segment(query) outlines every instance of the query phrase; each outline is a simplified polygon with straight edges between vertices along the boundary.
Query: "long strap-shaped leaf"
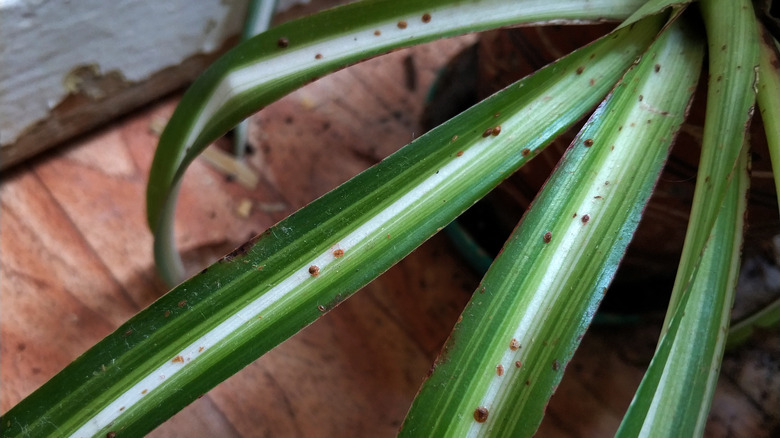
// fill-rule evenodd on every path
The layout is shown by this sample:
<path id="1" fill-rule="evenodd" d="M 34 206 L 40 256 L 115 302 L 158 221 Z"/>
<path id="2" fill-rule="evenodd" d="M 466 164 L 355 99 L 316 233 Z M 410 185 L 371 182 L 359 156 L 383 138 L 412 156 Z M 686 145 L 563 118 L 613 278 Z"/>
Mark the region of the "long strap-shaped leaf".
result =
<path id="1" fill-rule="evenodd" d="M 724 200 L 752 115 L 756 96 L 755 89 L 758 80 L 759 42 L 756 20 L 750 0 L 738 0 L 723 2 L 712 0 L 703 0 L 700 4 L 707 31 L 709 64 L 709 75 L 706 114 L 702 143 L 702 151 L 698 170 L 693 203 L 681 258 L 663 330 L 666 330 L 684 293 L 690 286 L 702 256 L 706 243 Z"/>
<path id="2" fill-rule="evenodd" d="M 605 19 L 624 19 L 642 4 L 642 0 L 563 0 L 552 2 L 548 0 L 380 0 L 353 4 L 281 25 L 245 42 L 218 60 L 193 85 L 184 96 L 162 135 L 152 167 L 147 193 L 148 224 L 155 234 L 155 257 L 162 277 L 172 285 L 182 280 L 183 268 L 173 240 L 173 220 L 180 179 L 189 163 L 209 144 L 249 115 L 291 91 L 323 75 L 364 59 L 399 48 L 444 37 L 504 26 L 547 21 L 593 21 Z"/>
<path id="3" fill-rule="evenodd" d="M 748 148 L 744 147 L 733 179 L 690 289 L 678 306 L 677 310 L 619 429 L 617 437 L 698 437 L 703 435 L 726 341 L 738 274 L 747 191 L 749 185 L 748 166 Z"/>
<path id="4" fill-rule="evenodd" d="M 757 99 L 764 126 L 778 201 L 780 206 L 780 56 L 777 51 L 780 46 L 765 29 L 761 29 L 762 34 L 760 54 L 759 79 Z M 750 338 L 756 329 L 762 328 L 766 329 L 777 326 L 780 321 L 780 299 L 777 299 L 765 307 L 735 324 L 730 328 L 729 337 L 726 348 L 730 348 L 740 344 Z"/>
<path id="5" fill-rule="evenodd" d="M 546 406 L 611 280 L 636 227 L 645 204 L 652 191 L 677 130 L 681 124 L 699 76 L 704 44 L 676 23 L 667 29 L 643 56 L 639 65 L 630 70 L 611 96 L 602 104 L 566 152 L 563 161 L 540 193 L 475 292 L 412 407 L 401 432 L 406 436 L 530 436 L 536 431 Z"/>
<path id="6" fill-rule="evenodd" d="M 201 395 L 313 321 L 402 258 L 539 152 L 541 148 L 597 104 L 646 47 L 663 23 L 661 18 L 651 18 L 606 38 L 571 55 L 498 93 L 424 136 L 283 221 L 204 272 L 174 289 L 114 332 L 1 418 L 2 424 L 10 424 L 7 435 L 60 436 L 101 436 L 120 430 L 135 437 L 146 432 Z"/>
<path id="7" fill-rule="evenodd" d="M 780 205 L 780 54 L 778 54 L 778 43 L 763 27 L 760 48 L 759 81 L 757 98 L 761 115 L 763 120 L 775 182 L 776 194 L 778 198 L 778 205 Z"/>

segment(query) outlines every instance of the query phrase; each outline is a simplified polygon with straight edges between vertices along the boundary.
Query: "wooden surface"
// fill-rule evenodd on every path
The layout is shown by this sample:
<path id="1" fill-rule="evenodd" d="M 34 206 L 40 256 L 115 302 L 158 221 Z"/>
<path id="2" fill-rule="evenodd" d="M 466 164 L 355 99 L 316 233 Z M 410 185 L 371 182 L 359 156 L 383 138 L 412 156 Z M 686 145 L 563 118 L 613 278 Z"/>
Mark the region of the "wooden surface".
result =
<path id="1" fill-rule="evenodd" d="M 90 136 L 3 174 L 0 193 L 2 204 L 0 358 L 0 410 L 5 411 L 137 311 L 166 291 L 153 270 L 150 236 L 145 224 L 144 193 L 147 173 L 157 138 L 152 128 L 171 114 L 176 102 L 175 96 L 151 106 Z M 443 236 L 436 236 L 405 260 L 318 321 L 207 394 L 151 434 L 156 437 L 357 436 L 393 436 L 442 343 L 479 280 Z M 254 152 L 247 161 L 261 175 L 259 187 L 250 191 L 196 160 L 182 188 L 176 235 L 191 271 L 197 270 L 316 197 L 420 135 L 418 123 L 424 97 L 438 67 L 474 37 L 466 37 L 393 53 L 322 79 L 272 105 L 253 118 L 251 134 Z M 614 433 L 653 352 L 660 322 L 659 318 L 637 327 L 594 327 L 585 338 L 550 405 L 538 437 L 603 437 Z M 713 437 L 780 437 L 780 335 L 768 333 L 727 355 L 706 435 Z M 251 213 L 244 218 L 238 206 L 251 202 Z"/>

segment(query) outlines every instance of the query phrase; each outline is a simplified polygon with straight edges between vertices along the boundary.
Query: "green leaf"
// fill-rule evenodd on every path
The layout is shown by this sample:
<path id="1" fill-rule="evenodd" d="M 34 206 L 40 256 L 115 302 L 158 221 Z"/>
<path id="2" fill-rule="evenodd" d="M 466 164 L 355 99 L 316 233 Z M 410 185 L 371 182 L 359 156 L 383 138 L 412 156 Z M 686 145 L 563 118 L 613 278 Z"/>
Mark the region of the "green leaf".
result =
<path id="1" fill-rule="evenodd" d="M 677 22 L 665 30 L 592 117 L 565 153 L 564 158 L 496 259 L 467 306 L 412 407 L 402 429 L 403 436 L 531 436 L 537 429 L 545 408 L 605 292 L 627 247 L 684 116 L 699 76 L 703 54 L 703 42 Z"/>
<path id="2" fill-rule="evenodd" d="M 663 330 L 666 331 L 682 297 L 689 288 L 703 253 L 705 245 L 722 204 L 734 171 L 739 153 L 743 145 L 755 103 L 758 66 L 758 36 L 755 16 L 749 0 L 739 0 L 724 2 L 705 0 L 700 3 L 703 17 L 707 30 L 709 65 L 709 80 L 701 156 L 697 175 L 694 198 L 682 254 Z"/>
<path id="3" fill-rule="evenodd" d="M 242 41 L 246 40 L 268 30 L 271 24 L 272 19 L 277 6 L 278 0 L 251 0 L 249 6 L 241 37 Z M 248 121 L 244 120 L 235 126 L 233 130 L 234 137 L 233 141 L 234 145 L 234 156 L 237 158 L 243 158 L 246 148 L 248 132 Z"/>
<path id="4" fill-rule="evenodd" d="M 691 287 L 679 303 L 668 330 L 659 344 L 658 349 L 621 425 L 617 437 L 645 436 L 654 437 L 702 436 L 720 369 L 720 365 L 727 338 L 731 310 L 738 276 L 747 191 L 749 183 L 747 146 L 741 154 L 735 177 L 732 181 Z"/>
<path id="5" fill-rule="evenodd" d="M 776 194 L 778 198 L 778 205 L 780 205 L 780 57 L 777 42 L 772 39 L 771 35 L 762 27 L 761 31 L 759 77 L 757 100 L 764 125 L 773 173 L 775 182 Z"/>
<path id="6" fill-rule="evenodd" d="M 313 321 L 409 253 L 536 154 L 555 137 L 578 120 L 606 95 L 625 69 L 640 55 L 662 24 L 661 18 L 652 18 L 599 41 L 518 82 L 425 135 L 373 167 L 295 213 L 194 278 L 188 280 L 127 322 L 2 417 L 0 424 L 10 425 L 6 432 L 10 436 L 29 434 L 33 436 L 98 435 L 119 431 L 134 436 L 144 434 L 189 403 Z"/>
<path id="7" fill-rule="evenodd" d="M 481 1 L 431 0 L 381 0 L 351 4 L 278 26 L 241 44 L 214 63 L 185 94 L 163 133 L 153 162 L 147 192 L 147 212 L 148 224 L 155 234 L 155 255 L 161 276 L 172 285 L 182 279 L 183 268 L 173 240 L 173 220 L 180 179 L 189 163 L 210 143 L 222 135 L 246 117 L 291 91 L 323 75 L 359 61 L 396 49 L 440 38 L 504 26 L 547 21 L 564 22 L 599 21 L 605 19 L 623 19 L 641 5 L 642 0 L 567 0 L 563 1 L 535 0 L 514 1 L 498 0 Z"/>

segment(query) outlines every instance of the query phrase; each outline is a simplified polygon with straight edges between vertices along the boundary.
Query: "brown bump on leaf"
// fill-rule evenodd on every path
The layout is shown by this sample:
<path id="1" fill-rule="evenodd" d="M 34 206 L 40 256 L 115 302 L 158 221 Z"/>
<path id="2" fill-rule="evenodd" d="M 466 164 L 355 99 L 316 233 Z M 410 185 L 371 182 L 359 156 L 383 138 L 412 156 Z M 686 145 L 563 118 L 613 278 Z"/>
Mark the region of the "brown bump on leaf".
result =
<path id="1" fill-rule="evenodd" d="M 552 233 L 548 231 L 543 235 L 543 239 L 544 243 L 548 243 L 551 241 L 552 237 Z"/>
<path id="2" fill-rule="evenodd" d="M 589 85 L 591 86 L 595 85 L 595 79 L 591 78 L 589 81 Z"/>
<path id="3" fill-rule="evenodd" d="M 482 406 L 476 408 L 473 414 L 475 420 L 480 423 L 484 423 L 488 418 L 489 413 L 488 409 Z"/>
<path id="4" fill-rule="evenodd" d="M 496 136 L 500 134 L 501 130 L 501 126 L 499 125 L 497 125 L 497 126 L 493 128 L 492 133 L 493 136 Z"/>
<path id="5" fill-rule="evenodd" d="M 133 332 L 133 330 L 132 329 L 128 329 L 125 333 L 124 331 L 123 337 L 127 337 L 131 335 Z"/>
<path id="6" fill-rule="evenodd" d="M 146 389 L 145 389 L 141 391 L 141 394 L 145 394 L 149 391 Z"/>
<path id="7" fill-rule="evenodd" d="M 398 20 L 397 26 L 399 29 L 403 29 L 407 28 L 407 22 L 403 20 L 399 21 Z"/>
<path id="8" fill-rule="evenodd" d="M 504 373 L 504 369 L 503 365 L 499 364 L 496 367 L 496 373 L 499 377 L 503 375 Z"/>
<path id="9" fill-rule="evenodd" d="M 461 157 L 464 153 L 465 152 L 461 150 L 460 152 L 459 150 L 456 154 L 457 157 Z"/>
<path id="10" fill-rule="evenodd" d="M 337 249 L 332 252 L 333 256 L 337 258 L 341 257 L 344 255 L 344 251 L 341 249 Z"/>
<path id="11" fill-rule="evenodd" d="M 577 214 L 576 212 L 575 212 L 572 217 L 572 218 L 576 218 Z"/>
<path id="12" fill-rule="evenodd" d="M 586 224 L 589 220 L 590 218 L 588 214 L 586 214 L 582 216 L 581 220 L 583 224 Z"/>
<path id="13" fill-rule="evenodd" d="M 554 371 L 558 371 L 560 367 L 560 365 L 557 359 L 554 359 L 552 363 L 552 368 Z"/>
<path id="14" fill-rule="evenodd" d="M 522 156 L 524 156 L 525 157 L 529 155 L 531 151 L 530 150 L 529 148 L 524 148 L 521 152 Z"/>
<path id="15" fill-rule="evenodd" d="M 509 346 L 510 350 L 514 351 L 518 350 L 521 346 L 518 340 L 514 338 L 510 341 Z"/>
<path id="16" fill-rule="evenodd" d="M 289 40 L 285 37 L 280 37 L 277 42 L 278 47 L 283 48 L 287 48 L 289 45 Z"/>
<path id="17" fill-rule="evenodd" d="M 661 66 L 660 64 L 655 64 L 654 69 L 654 70 L 656 73 L 660 72 Z"/>
<path id="18" fill-rule="evenodd" d="M 178 355 L 172 359 L 172 362 L 175 363 L 182 363 L 184 362 L 184 358 L 180 355 Z"/>
<path id="19" fill-rule="evenodd" d="M 187 305 L 187 300 L 182 300 L 177 303 L 178 308 L 179 307 L 181 308 Z"/>
<path id="20" fill-rule="evenodd" d="M 110 431 L 106 434 L 106 438 L 115 438 L 117 436 L 116 432 L 112 431 Z"/>
<path id="21" fill-rule="evenodd" d="M 315 277 L 319 275 L 319 267 L 315 265 L 311 265 L 308 269 L 308 271 L 311 275 L 311 276 Z"/>
<path id="22" fill-rule="evenodd" d="M 200 348 L 199 346 L 198 352 L 201 352 L 206 348 L 202 346 Z"/>
<path id="23" fill-rule="evenodd" d="M 640 94 L 638 98 L 638 99 L 640 102 L 643 101 L 643 95 Z"/>
<path id="24" fill-rule="evenodd" d="M 585 67 L 583 66 L 579 66 L 576 70 L 576 74 L 579 75 L 583 73 L 585 69 Z"/>
<path id="25" fill-rule="evenodd" d="M 375 36 L 379 36 L 381 35 L 381 31 L 379 30 L 375 30 L 374 33 Z"/>
<path id="26" fill-rule="evenodd" d="M 519 361 L 515 361 L 515 364 L 516 368 L 521 368 L 522 366 L 522 362 L 518 360 Z"/>
<path id="27" fill-rule="evenodd" d="M 265 266 L 263 265 L 261 265 L 257 267 L 257 269 L 258 271 L 263 270 Z"/>
<path id="28" fill-rule="evenodd" d="M 317 307 L 320 312 L 325 312 L 326 310 L 325 306 L 321 305 L 318 305 Z"/>
<path id="29" fill-rule="evenodd" d="M 432 18 L 430 13 L 424 13 L 422 17 L 422 22 L 424 23 L 428 23 L 431 21 L 431 17 Z"/>
<path id="30" fill-rule="evenodd" d="M 526 386 L 530 386 L 531 383 L 530 380 L 526 380 L 525 383 Z"/>
<path id="31" fill-rule="evenodd" d="M 594 143 L 593 139 L 589 139 L 591 138 L 584 140 L 584 145 L 587 147 L 591 147 Z"/>
<path id="32" fill-rule="evenodd" d="M 485 288 L 483 286 L 480 290 L 480 293 L 484 293 L 485 292 Z"/>
<path id="33" fill-rule="evenodd" d="M 323 55 L 319 53 L 318 52 L 315 56 L 315 59 L 322 59 Z"/>
<path id="34" fill-rule="evenodd" d="M 456 136 L 455 134 L 451 139 L 452 142 L 456 141 L 458 138 L 457 134 Z"/>
<path id="35" fill-rule="evenodd" d="M 489 128 L 485 130 L 482 135 L 483 138 L 486 137 L 490 136 L 493 132 L 493 128 Z"/>
<path id="36" fill-rule="evenodd" d="M 166 318 L 170 316 L 171 312 L 168 310 L 167 309 L 164 313 L 164 317 Z"/>

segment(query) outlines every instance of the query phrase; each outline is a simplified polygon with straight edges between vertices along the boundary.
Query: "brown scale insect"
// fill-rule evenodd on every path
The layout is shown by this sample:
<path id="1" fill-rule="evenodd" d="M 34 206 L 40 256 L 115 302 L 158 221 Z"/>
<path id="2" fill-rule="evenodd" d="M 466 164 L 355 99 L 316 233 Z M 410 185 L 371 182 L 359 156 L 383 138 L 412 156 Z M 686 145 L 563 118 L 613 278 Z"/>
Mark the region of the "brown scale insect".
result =
<path id="1" fill-rule="evenodd" d="M 308 272 L 312 275 L 311 276 L 315 277 L 319 275 L 319 267 L 315 265 L 313 265 L 308 268 Z"/>
<path id="2" fill-rule="evenodd" d="M 518 340 L 514 338 L 510 341 L 509 346 L 510 350 L 514 351 L 518 350 L 521 346 Z"/>
<path id="3" fill-rule="evenodd" d="M 106 438 L 115 438 L 117 436 L 116 432 L 112 431 L 111 431 L 106 434 Z"/>
<path id="4" fill-rule="evenodd" d="M 315 59 L 322 59 L 323 55 L 319 53 L 318 52 L 315 56 Z"/>
<path id="5" fill-rule="evenodd" d="M 422 17 L 422 22 L 425 23 L 429 23 L 431 20 L 431 14 L 428 13 L 424 13 Z"/>
<path id="6" fill-rule="evenodd" d="M 499 364 L 496 367 L 496 373 L 499 377 L 503 375 L 504 373 L 504 369 L 503 365 Z"/>
<path id="7" fill-rule="evenodd" d="M 172 362 L 175 363 L 182 363 L 184 362 L 184 358 L 180 355 L 178 355 L 172 359 Z"/>
<path id="8" fill-rule="evenodd" d="M 494 128 L 489 128 L 483 132 L 482 136 L 483 138 L 492 135 L 493 131 Z"/>
<path id="9" fill-rule="evenodd" d="M 526 148 L 521 151 L 522 156 L 527 157 L 530 153 L 531 152 L 529 148 Z"/>
<path id="10" fill-rule="evenodd" d="M 492 129 L 492 135 L 495 136 L 499 135 L 501 131 L 501 127 L 502 126 L 498 125 Z"/>
<path id="11" fill-rule="evenodd" d="M 333 256 L 337 258 L 341 257 L 344 255 L 344 251 L 341 249 L 337 249 L 332 252 Z"/>
<path id="12" fill-rule="evenodd" d="M 464 153 L 464 151 L 460 150 L 462 151 L 458 151 L 456 154 L 456 156 L 461 157 Z"/>
<path id="13" fill-rule="evenodd" d="M 654 69 L 654 70 L 656 73 L 660 72 L 661 66 L 660 64 L 655 64 Z"/>
<path id="14" fill-rule="evenodd" d="M 407 22 L 403 20 L 402 20 L 397 23 L 397 27 L 400 29 L 406 29 L 407 27 Z"/>
<path id="15" fill-rule="evenodd" d="M 381 35 L 381 31 L 379 30 L 375 30 L 374 33 L 375 36 L 379 36 Z"/>
<path id="16" fill-rule="evenodd" d="M 482 406 L 476 408 L 473 414 L 475 420 L 480 423 L 484 423 L 488 418 L 489 412 L 487 408 Z"/>
<path id="17" fill-rule="evenodd" d="M 515 362 L 516 369 L 517 368 L 521 368 L 522 366 L 522 362 L 518 360 L 518 361 Z"/>
<path id="18" fill-rule="evenodd" d="M 326 310 L 325 306 L 322 305 L 318 305 L 317 307 L 319 311 L 323 312 L 327 311 Z"/>
<path id="19" fill-rule="evenodd" d="M 576 74 L 579 75 L 583 73 L 585 68 L 584 66 L 579 66 L 576 70 Z"/>
<path id="20" fill-rule="evenodd" d="M 589 220 L 590 218 L 588 214 L 586 214 L 582 216 L 581 220 L 583 224 L 586 224 Z"/>
<path id="21" fill-rule="evenodd" d="M 289 40 L 285 37 L 280 37 L 277 42 L 278 47 L 283 48 L 287 48 L 289 45 Z"/>
<path id="22" fill-rule="evenodd" d="M 587 139 L 584 141 L 584 145 L 587 147 L 591 147 L 593 145 L 594 141 L 591 139 Z"/>
<path id="23" fill-rule="evenodd" d="M 554 359 L 552 363 L 552 368 L 554 371 L 558 371 L 560 367 L 560 365 L 557 359 Z"/>
<path id="24" fill-rule="evenodd" d="M 552 237 L 552 233 L 548 231 L 548 232 L 545 233 L 543 237 L 544 243 L 548 243 L 550 242 Z"/>
<path id="25" fill-rule="evenodd" d="M 182 300 L 177 303 L 177 306 L 181 308 L 185 306 L 186 306 L 187 302 L 186 300 Z"/>

